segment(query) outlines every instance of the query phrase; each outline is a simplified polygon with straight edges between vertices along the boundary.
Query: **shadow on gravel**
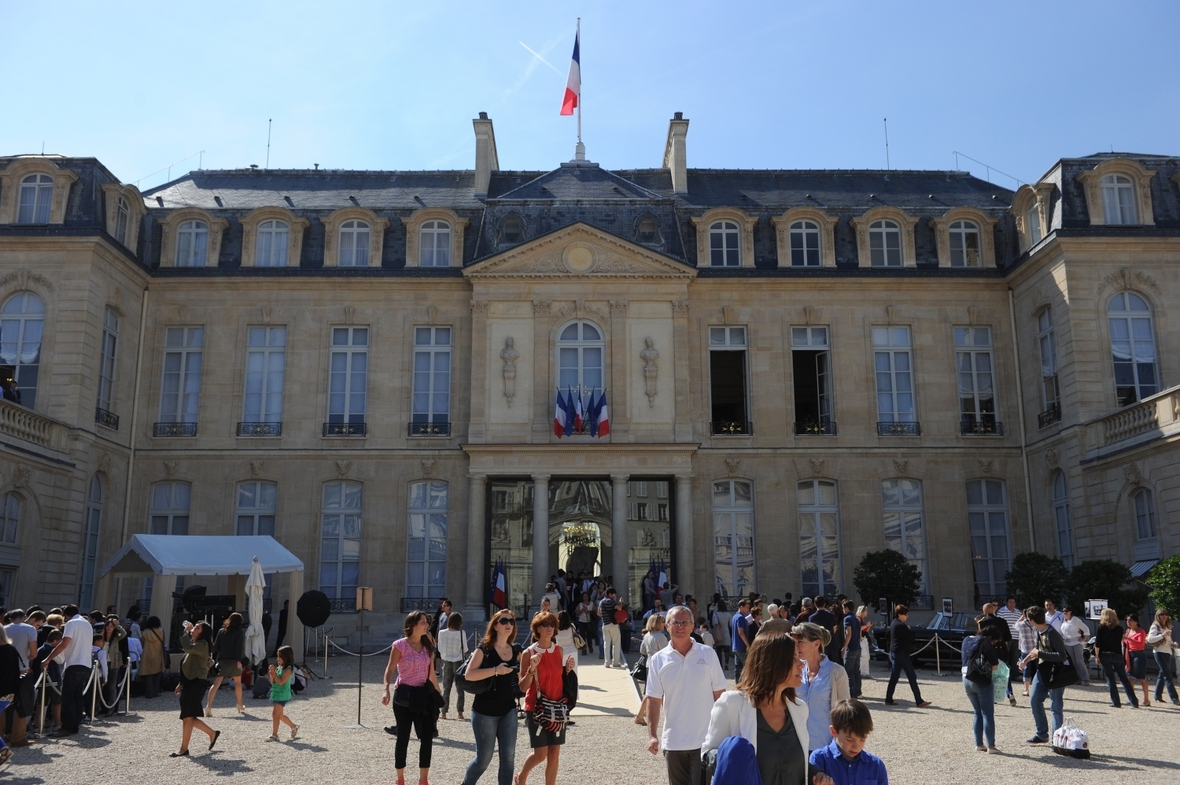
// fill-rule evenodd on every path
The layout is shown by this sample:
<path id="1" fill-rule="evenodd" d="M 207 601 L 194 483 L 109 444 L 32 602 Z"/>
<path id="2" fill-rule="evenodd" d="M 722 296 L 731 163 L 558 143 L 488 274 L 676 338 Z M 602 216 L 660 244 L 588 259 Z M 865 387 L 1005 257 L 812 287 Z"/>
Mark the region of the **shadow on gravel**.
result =
<path id="1" fill-rule="evenodd" d="M 191 756 L 187 759 L 192 763 L 207 769 L 210 773 L 220 776 L 232 776 L 236 774 L 252 773 L 253 769 L 243 760 L 220 758 L 215 751 L 210 753 L 196 756 Z"/>
<path id="2" fill-rule="evenodd" d="M 312 744 L 304 743 L 297 739 L 296 740 L 287 742 L 287 746 L 301 751 L 320 752 L 328 752 L 327 748 Z"/>
<path id="3" fill-rule="evenodd" d="M 436 737 L 434 740 L 434 745 L 443 747 L 459 749 L 474 752 L 476 748 L 474 742 L 465 742 L 453 739 L 449 739 L 444 737 Z"/>
<path id="4" fill-rule="evenodd" d="M 1084 769 L 1089 771 L 1106 772 L 1133 771 L 1142 773 L 1144 769 L 1180 769 L 1180 764 L 1172 761 L 1158 761 L 1139 758 L 1131 759 L 1122 759 L 1105 755 L 1093 755 L 1088 759 L 1082 760 L 1055 754 L 1046 746 L 1036 748 L 1041 754 L 1010 753 L 1006 751 L 1002 753 L 1004 757 L 1025 759 L 1031 763 L 1048 765 L 1058 769 Z M 1042 754 L 1049 751 L 1049 755 Z"/>

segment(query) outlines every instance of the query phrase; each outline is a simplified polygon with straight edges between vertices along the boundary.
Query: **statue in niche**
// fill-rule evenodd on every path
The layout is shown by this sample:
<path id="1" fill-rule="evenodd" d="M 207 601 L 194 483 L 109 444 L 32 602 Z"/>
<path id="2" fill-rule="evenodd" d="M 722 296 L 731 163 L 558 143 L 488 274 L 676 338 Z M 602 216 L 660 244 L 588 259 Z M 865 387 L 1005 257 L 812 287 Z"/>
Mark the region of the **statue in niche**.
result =
<path id="1" fill-rule="evenodd" d="M 657 382 L 658 368 L 656 361 L 660 356 L 659 351 L 654 348 L 654 340 L 648 336 L 645 340 L 645 347 L 640 353 L 640 357 L 644 362 L 645 390 L 649 403 L 649 407 L 654 407 L 654 400 L 658 392 Z"/>
<path id="2" fill-rule="evenodd" d="M 504 387 L 504 395 L 507 400 L 507 404 L 510 408 L 515 394 L 516 362 L 520 356 L 519 352 L 514 347 L 514 338 L 510 336 L 505 339 L 505 345 L 500 354 L 503 364 L 502 370 Z"/>
<path id="3" fill-rule="evenodd" d="M 651 529 L 647 528 L 644 528 L 640 530 L 641 547 L 657 547 L 656 539 Z"/>

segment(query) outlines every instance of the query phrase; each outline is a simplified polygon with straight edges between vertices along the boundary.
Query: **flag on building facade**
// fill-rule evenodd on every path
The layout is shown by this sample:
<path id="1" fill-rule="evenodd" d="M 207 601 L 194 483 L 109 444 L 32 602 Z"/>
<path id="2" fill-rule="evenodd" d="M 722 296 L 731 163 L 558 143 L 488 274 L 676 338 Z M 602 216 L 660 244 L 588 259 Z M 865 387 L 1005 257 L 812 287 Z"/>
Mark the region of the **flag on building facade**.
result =
<path id="1" fill-rule="evenodd" d="M 554 414 L 553 429 L 554 434 L 559 438 L 566 434 L 565 425 L 565 407 L 562 394 L 559 388 L 558 388 Z"/>
<path id="2" fill-rule="evenodd" d="M 507 605 L 505 568 L 502 560 L 497 560 L 493 570 L 490 602 L 498 608 L 503 608 Z"/>
<path id="3" fill-rule="evenodd" d="M 605 388 L 600 395 L 596 413 L 596 436 L 600 438 L 610 434 L 610 427 L 608 407 Z"/>
<path id="4" fill-rule="evenodd" d="M 573 403 L 574 426 L 573 431 L 579 434 L 585 433 L 585 420 L 581 394 L 580 392 L 575 398 L 571 390 L 569 396 Z"/>
<path id="5" fill-rule="evenodd" d="M 579 102 L 581 89 L 580 82 L 580 55 L 579 51 L 580 31 L 575 37 L 572 59 L 562 103 L 560 115 L 572 115 Z"/>

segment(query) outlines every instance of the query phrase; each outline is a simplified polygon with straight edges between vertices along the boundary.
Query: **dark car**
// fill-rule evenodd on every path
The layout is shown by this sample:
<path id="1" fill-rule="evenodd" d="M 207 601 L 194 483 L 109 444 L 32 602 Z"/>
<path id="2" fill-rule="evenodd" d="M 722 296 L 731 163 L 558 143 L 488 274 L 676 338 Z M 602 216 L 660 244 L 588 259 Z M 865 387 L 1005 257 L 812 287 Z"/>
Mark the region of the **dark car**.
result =
<path id="1" fill-rule="evenodd" d="M 974 617 L 964 612 L 952 613 L 939 612 L 926 626 L 911 625 L 915 640 L 912 656 L 913 662 L 937 663 L 935 648 L 936 644 L 944 669 L 949 667 L 958 668 L 961 661 L 960 651 L 965 637 L 976 632 Z M 874 631 L 877 644 L 887 655 L 889 647 L 889 636 L 888 625 Z M 931 643 L 937 633 L 938 643 Z"/>

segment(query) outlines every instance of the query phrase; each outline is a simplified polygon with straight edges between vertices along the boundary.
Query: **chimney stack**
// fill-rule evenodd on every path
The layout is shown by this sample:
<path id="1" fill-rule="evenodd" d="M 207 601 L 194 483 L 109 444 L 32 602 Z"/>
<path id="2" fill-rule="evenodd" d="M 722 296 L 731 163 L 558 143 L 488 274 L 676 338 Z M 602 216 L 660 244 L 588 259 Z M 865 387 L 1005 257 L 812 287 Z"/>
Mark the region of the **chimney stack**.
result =
<path id="1" fill-rule="evenodd" d="M 473 121 L 476 140 L 476 154 L 474 192 L 477 197 L 486 197 L 489 187 L 491 172 L 499 170 L 498 160 L 493 125 L 486 112 L 481 111 L 478 118 Z"/>
<path id="2" fill-rule="evenodd" d="M 686 140 L 688 129 L 689 121 L 683 118 L 683 113 L 678 111 L 670 121 L 663 161 L 663 167 L 670 171 L 674 193 L 681 194 L 688 192 L 687 181 Z"/>

